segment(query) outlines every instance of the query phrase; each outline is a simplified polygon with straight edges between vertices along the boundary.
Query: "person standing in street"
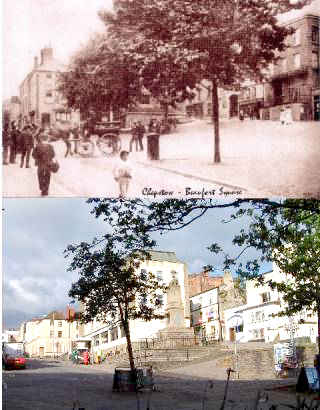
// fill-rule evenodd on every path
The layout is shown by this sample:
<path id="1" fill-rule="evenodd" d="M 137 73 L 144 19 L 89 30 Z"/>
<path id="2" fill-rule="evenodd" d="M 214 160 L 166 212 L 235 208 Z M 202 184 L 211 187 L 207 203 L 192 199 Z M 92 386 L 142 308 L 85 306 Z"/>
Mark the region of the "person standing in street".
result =
<path id="1" fill-rule="evenodd" d="M 4 123 L 2 131 L 2 138 L 3 158 L 3 165 L 8 165 L 9 163 L 9 159 L 8 161 L 9 155 L 9 150 L 11 142 L 9 127 L 9 123 L 7 122 L 5 123 Z"/>
<path id="2" fill-rule="evenodd" d="M 138 127 L 136 122 L 134 122 L 131 131 L 132 136 L 131 138 L 129 146 L 129 151 L 132 152 L 132 146 L 135 142 L 136 147 L 136 151 L 138 151 Z"/>
<path id="3" fill-rule="evenodd" d="M 10 153 L 10 158 L 9 160 L 11 164 L 14 164 L 16 162 L 17 148 L 19 137 L 19 131 L 17 128 L 16 123 L 17 122 L 13 121 L 11 123 L 11 130 Z"/>
<path id="4" fill-rule="evenodd" d="M 34 150 L 32 155 L 38 168 L 38 173 L 37 171 L 38 177 L 39 187 L 42 196 L 47 196 L 49 192 L 50 181 L 51 175 L 51 169 L 50 169 L 52 161 L 55 156 L 54 150 L 51 144 L 48 143 L 48 135 L 44 134 L 41 134 L 41 140 Z"/>
<path id="5" fill-rule="evenodd" d="M 140 151 L 143 151 L 143 139 L 145 132 L 146 131 L 144 126 L 141 121 L 138 121 L 137 128 L 137 137 L 139 145 Z"/>
<path id="6" fill-rule="evenodd" d="M 127 151 L 121 151 L 120 155 L 120 159 L 118 163 L 115 167 L 113 171 L 114 178 L 119 185 L 119 190 L 120 192 L 119 197 L 121 198 L 125 198 L 128 192 L 129 185 L 130 181 L 132 178 L 132 171 L 130 165 L 127 161 L 128 160 L 129 152 Z"/>
<path id="7" fill-rule="evenodd" d="M 26 125 L 23 129 L 21 137 L 21 159 L 20 168 L 23 168 L 24 164 L 24 160 L 26 159 L 26 168 L 30 168 L 30 157 L 32 150 L 34 146 L 33 134 L 32 133 L 32 128 L 30 125 Z"/>

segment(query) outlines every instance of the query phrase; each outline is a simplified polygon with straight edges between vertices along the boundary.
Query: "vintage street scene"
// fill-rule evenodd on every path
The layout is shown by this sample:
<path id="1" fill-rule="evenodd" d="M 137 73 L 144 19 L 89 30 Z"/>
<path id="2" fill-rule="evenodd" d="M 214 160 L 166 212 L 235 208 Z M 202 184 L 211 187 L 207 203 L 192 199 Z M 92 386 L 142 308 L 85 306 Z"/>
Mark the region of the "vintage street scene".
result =
<path id="1" fill-rule="evenodd" d="M 233 196 L 244 197 L 266 197 L 275 196 L 320 198 L 320 153 L 319 0 L 251 2 L 231 0 L 226 2 L 202 2 L 198 8 L 187 1 L 177 1 L 174 8 L 169 0 L 136 3 L 122 0 L 69 1 L 67 6 L 62 0 L 4 0 L 3 66 L 4 70 L 2 118 L 3 128 L 3 196 L 8 197 L 89 197 L 187 197 L 200 198 Z"/>
<path id="2" fill-rule="evenodd" d="M 3 408 L 7 410 L 26 409 L 84 409 L 89 410 L 146 409 L 318 409 L 320 361 L 319 326 L 320 311 L 319 298 L 319 200 L 277 200 L 255 199 L 190 201 L 174 199 L 160 201 L 112 199 L 4 199 L 4 250 L 2 358 L 3 368 L 2 388 Z M 291 226 L 286 232 L 282 226 Z"/>

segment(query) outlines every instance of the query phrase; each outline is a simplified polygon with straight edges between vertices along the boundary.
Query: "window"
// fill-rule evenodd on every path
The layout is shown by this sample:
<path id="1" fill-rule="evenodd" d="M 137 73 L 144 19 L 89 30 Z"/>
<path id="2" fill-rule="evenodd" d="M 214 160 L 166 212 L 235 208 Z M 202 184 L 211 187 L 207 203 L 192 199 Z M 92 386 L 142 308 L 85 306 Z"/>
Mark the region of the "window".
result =
<path id="1" fill-rule="evenodd" d="M 177 272 L 173 271 L 171 271 L 172 279 L 177 279 Z"/>
<path id="2" fill-rule="evenodd" d="M 52 78 L 52 74 L 48 73 L 46 74 L 46 78 L 51 79 Z"/>
<path id="3" fill-rule="evenodd" d="M 312 52 L 312 67 L 317 69 L 318 67 L 319 69 L 319 54 L 316 52 Z"/>
<path id="4" fill-rule="evenodd" d="M 266 303 L 270 301 L 271 300 L 270 296 L 270 292 L 265 292 L 261 294 L 262 303 Z"/>
<path id="5" fill-rule="evenodd" d="M 147 271 L 145 269 L 141 269 L 140 274 L 140 279 L 142 280 L 146 280 L 147 278 Z"/>
<path id="6" fill-rule="evenodd" d="M 142 305 L 146 305 L 147 303 L 147 296 L 146 294 L 142 294 L 140 298 L 140 304 Z"/>
<path id="7" fill-rule="evenodd" d="M 100 343 L 99 337 L 96 337 L 94 340 L 95 347 L 96 345 L 97 347 Z"/>
<path id="8" fill-rule="evenodd" d="M 117 339 L 118 339 L 118 329 L 119 328 L 115 327 L 111 329 L 111 341 L 113 341 Z"/>
<path id="9" fill-rule="evenodd" d="M 295 46 L 300 45 L 301 39 L 301 31 L 300 29 L 296 29 L 295 33 L 293 35 L 293 45 Z"/>
<path id="10" fill-rule="evenodd" d="M 121 324 L 120 329 L 120 337 L 125 337 L 125 332 L 123 327 Z"/>
<path id="11" fill-rule="evenodd" d="M 312 26 L 311 32 L 312 42 L 314 43 L 318 43 L 319 41 L 319 28 L 316 26 Z"/>
<path id="12" fill-rule="evenodd" d="M 48 91 L 47 93 L 46 91 L 46 97 L 47 97 L 51 98 L 53 95 L 52 91 Z"/>
<path id="13" fill-rule="evenodd" d="M 101 335 L 101 339 L 102 343 L 108 343 L 108 332 L 103 332 Z"/>
<path id="14" fill-rule="evenodd" d="M 50 338 L 53 338 L 54 334 L 54 333 L 51 329 L 50 331 Z"/>
<path id="15" fill-rule="evenodd" d="M 160 306 L 163 306 L 163 295 L 157 295 L 156 300 L 156 304 Z"/>
<path id="16" fill-rule="evenodd" d="M 62 327 L 62 321 L 59 321 L 58 323 L 58 327 Z"/>
<path id="17" fill-rule="evenodd" d="M 295 54 L 294 57 L 294 64 L 295 68 L 300 68 L 301 64 L 301 55 L 299 54 Z"/>
<path id="18" fill-rule="evenodd" d="M 150 104 L 150 95 L 142 94 L 140 97 L 140 103 L 143 104 Z"/>
<path id="19" fill-rule="evenodd" d="M 163 272 L 161 271 L 157 271 L 156 273 L 156 277 L 158 281 L 164 280 L 163 279 Z"/>
<path id="20" fill-rule="evenodd" d="M 58 336 L 59 338 L 62 337 L 62 331 L 58 331 Z"/>

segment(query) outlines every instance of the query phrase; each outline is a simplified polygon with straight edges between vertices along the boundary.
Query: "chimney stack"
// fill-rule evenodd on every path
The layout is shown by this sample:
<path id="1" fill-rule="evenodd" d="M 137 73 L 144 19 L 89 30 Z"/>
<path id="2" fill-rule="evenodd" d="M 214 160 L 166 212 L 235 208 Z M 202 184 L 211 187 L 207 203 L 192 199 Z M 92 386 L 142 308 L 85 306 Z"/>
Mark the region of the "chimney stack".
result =
<path id="1" fill-rule="evenodd" d="M 50 47 L 46 47 L 41 50 L 41 65 L 44 64 L 49 61 L 53 59 L 53 49 Z"/>

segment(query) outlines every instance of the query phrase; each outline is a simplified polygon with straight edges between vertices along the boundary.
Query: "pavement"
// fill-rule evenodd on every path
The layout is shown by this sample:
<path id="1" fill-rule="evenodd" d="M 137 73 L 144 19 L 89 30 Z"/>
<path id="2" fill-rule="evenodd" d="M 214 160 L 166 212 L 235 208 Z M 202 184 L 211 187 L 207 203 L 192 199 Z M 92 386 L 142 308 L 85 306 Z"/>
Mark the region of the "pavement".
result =
<path id="1" fill-rule="evenodd" d="M 241 122 L 237 120 L 221 121 L 220 128 L 221 163 L 213 164 L 214 141 L 212 124 L 205 121 L 196 120 L 186 124 L 179 125 L 177 131 L 160 137 L 160 160 L 151 161 L 147 158 L 146 149 L 142 152 L 132 152 L 129 157 L 133 172 L 133 178 L 129 188 L 128 197 L 144 197 L 152 200 L 167 197 L 207 198 L 212 197 L 223 199 L 230 197 L 270 197 L 275 196 L 320 198 L 320 122 L 296 122 L 286 126 L 274 121 L 248 120 Z M 53 174 L 50 190 L 50 196 L 55 197 L 93 196 L 100 197 L 117 197 L 119 193 L 117 185 L 113 178 L 112 172 L 117 158 L 103 157 L 96 151 L 92 158 L 70 157 L 64 159 L 65 145 L 61 140 L 53 144 L 60 164 L 59 173 Z M 37 184 L 36 167 L 20 169 L 18 164 L 3 166 L 3 195 L 7 197 L 36 197 L 40 195 Z M 122 149 L 129 149 L 130 135 L 122 135 Z M 146 137 L 143 146 L 146 148 Z"/>
<path id="2" fill-rule="evenodd" d="M 226 370 L 218 368 L 214 360 L 160 373 L 154 375 L 156 391 L 146 389 L 138 396 L 133 393 L 112 393 L 112 380 L 114 367 L 107 364 L 101 365 L 75 365 L 70 362 L 30 359 L 26 370 L 3 371 L 3 409 L 10 410 L 72 409 L 75 403 L 81 408 L 88 410 L 122 410 L 126 409 L 155 410 L 216 410 L 220 409 L 226 387 Z M 269 409 L 272 404 L 278 404 L 277 410 L 288 408 L 283 404 L 289 404 L 293 405 L 296 401 L 296 395 L 290 391 L 274 389 L 283 386 L 293 384 L 296 380 L 254 380 L 230 379 L 225 410 L 236 409 L 242 410 L 252 408 L 259 390 L 263 396 L 268 395 L 268 400 L 260 402 L 258 408 L 262 410 Z"/>

